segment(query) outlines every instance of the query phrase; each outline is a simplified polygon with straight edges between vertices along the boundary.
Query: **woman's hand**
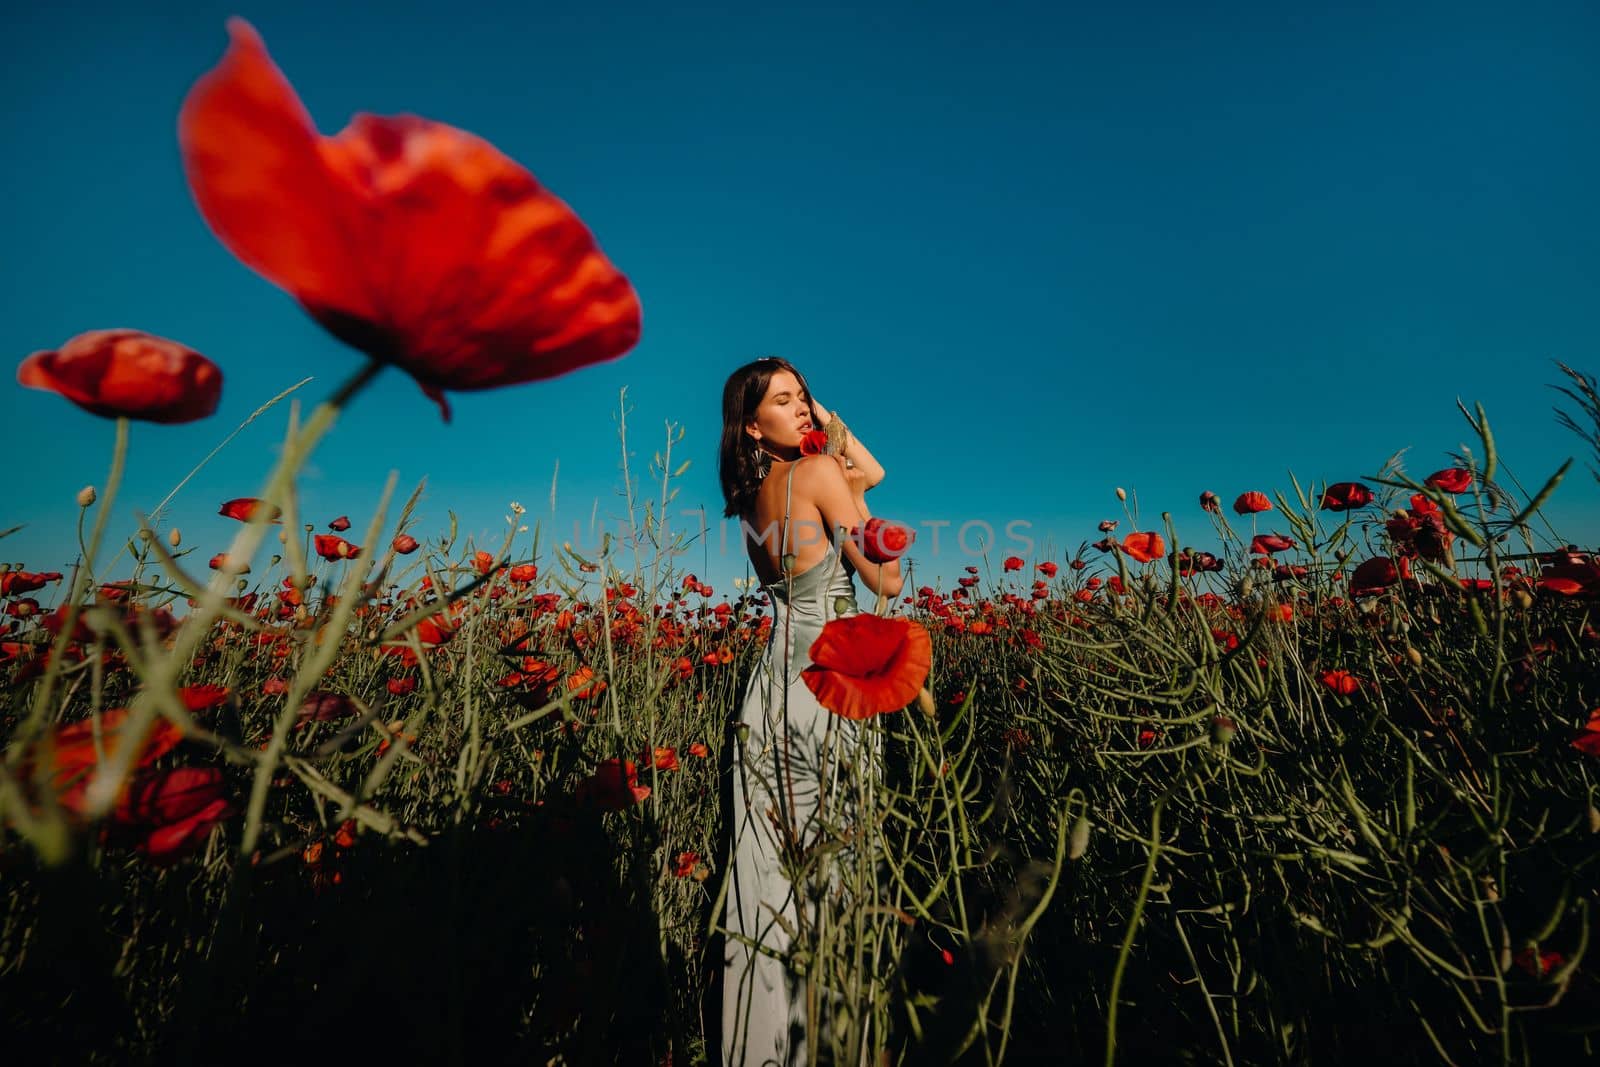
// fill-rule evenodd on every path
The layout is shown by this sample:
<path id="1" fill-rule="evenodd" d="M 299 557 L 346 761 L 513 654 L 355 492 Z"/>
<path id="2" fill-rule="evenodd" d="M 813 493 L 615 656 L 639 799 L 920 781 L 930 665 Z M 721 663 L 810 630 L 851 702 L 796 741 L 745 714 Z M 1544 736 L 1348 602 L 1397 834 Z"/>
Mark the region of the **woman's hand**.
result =
<path id="1" fill-rule="evenodd" d="M 838 464 L 853 498 L 864 505 L 864 495 L 867 489 L 873 484 L 869 479 L 867 472 L 857 466 L 846 456 L 839 455 L 833 457 Z"/>

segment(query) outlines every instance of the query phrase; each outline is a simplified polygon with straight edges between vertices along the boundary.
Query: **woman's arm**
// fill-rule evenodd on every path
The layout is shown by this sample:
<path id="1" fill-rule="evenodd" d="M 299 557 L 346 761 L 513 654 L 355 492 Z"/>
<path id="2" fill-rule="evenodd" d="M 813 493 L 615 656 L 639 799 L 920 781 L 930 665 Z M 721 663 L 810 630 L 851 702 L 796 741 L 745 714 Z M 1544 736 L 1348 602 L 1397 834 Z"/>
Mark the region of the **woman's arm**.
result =
<path id="1" fill-rule="evenodd" d="M 801 461 L 795 471 L 797 488 L 815 503 L 830 534 L 842 527 L 847 531 L 871 518 L 863 496 L 866 486 L 865 474 L 859 468 L 846 470 L 840 457 L 813 457 Z M 903 585 L 899 559 L 880 564 L 868 560 L 856 541 L 846 535 L 839 546 L 872 593 L 891 598 L 898 596 Z"/>
<path id="2" fill-rule="evenodd" d="M 846 426 L 846 440 L 843 455 L 854 463 L 855 469 L 861 471 L 865 477 L 865 488 L 869 489 L 882 482 L 886 471 L 859 439 Z M 823 428 L 835 417 L 812 396 L 811 401 L 813 419 L 818 428 Z"/>

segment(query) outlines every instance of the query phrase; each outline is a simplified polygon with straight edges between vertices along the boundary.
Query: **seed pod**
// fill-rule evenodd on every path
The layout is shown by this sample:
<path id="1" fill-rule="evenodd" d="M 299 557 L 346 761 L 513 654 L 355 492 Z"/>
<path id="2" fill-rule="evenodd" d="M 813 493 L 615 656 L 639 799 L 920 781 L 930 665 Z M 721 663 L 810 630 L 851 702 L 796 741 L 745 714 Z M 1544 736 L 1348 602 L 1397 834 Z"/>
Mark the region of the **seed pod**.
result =
<path id="1" fill-rule="evenodd" d="M 1600 809 L 1598 809 L 1591 803 L 1588 807 L 1587 813 L 1589 829 L 1591 833 L 1600 833 Z"/>
<path id="2" fill-rule="evenodd" d="M 97 496 L 95 487 L 92 485 L 87 485 L 78 492 L 76 499 L 78 506 L 85 509 L 91 506 L 95 503 Z"/>
<path id="3" fill-rule="evenodd" d="M 1237 725 L 1229 716 L 1217 715 L 1212 718 L 1211 722 L 1213 743 L 1219 745 L 1226 745 L 1233 739 L 1237 731 Z"/>
<path id="4" fill-rule="evenodd" d="M 1534 602 L 1532 596 L 1525 590 L 1520 588 L 1513 591 L 1510 598 L 1512 603 L 1520 610 L 1526 610 L 1532 607 Z"/>
<path id="5" fill-rule="evenodd" d="M 1086 811 L 1077 818 L 1070 833 L 1068 855 L 1069 859 L 1075 860 L 1081 858 L 1086 851 L 1089 841 L 1091 824 Z"/>
<path id="6" fill-rule="evenodd" d="M 1408 645 L 1405 651 L 1406 657 L 1413 667 L 1420 668 L 1424 663 L 1423 657 L 1419 650 L 1413 647 Z"/>

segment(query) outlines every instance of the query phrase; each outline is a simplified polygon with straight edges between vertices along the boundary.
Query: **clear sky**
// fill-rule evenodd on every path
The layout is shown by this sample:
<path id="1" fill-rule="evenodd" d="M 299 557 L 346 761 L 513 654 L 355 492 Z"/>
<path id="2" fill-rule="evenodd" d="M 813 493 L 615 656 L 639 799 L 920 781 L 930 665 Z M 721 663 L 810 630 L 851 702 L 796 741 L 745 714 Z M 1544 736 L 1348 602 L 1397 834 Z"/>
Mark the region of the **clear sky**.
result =
<path id="1" fill-rule="evenodd" d="M 557 461 L 555 539 L 592 543 L 591 514 L 612 529 L 621 513 L 617 407 L 626 386 L 635 478 L 642 477 L 670 419 L 685 428 L 674 457 L 694 460 L 672 509 L 722 510 L 714 459 L 725 375 L 757 354 L 791 358 L 885 464 L 889 477 L 869 498 L 875 513 L 916 523 L 948 519 L 936 556 L 927 530 L 916 547 L 920 581 L 972 563 L 953 538 L 962 522 L 1020 523 L 1059 560 L 1119 512 L 1114 487 L 1137 493 L 1144 527 L 1171 511 L 1185 542 L 1212 541 L 1197 495 L 1363 476 L 1400 449 L 1417 478 L 1441 466 L 1470 433 L 1454 403 L 1486 404 L 1505 462 L 1531 490 L 1582 444 L 1553 420 L 1555 360 L 1600 371 L 1600 14 L 1593 4 L 1037 4 L 664 5 L 194 3 L 159 13 L 67 2 L 8 12 L 0 46 L 6 196 L 0 198 L 0 348 L 15 363 L 87 329 L 129 326 L 179 340 L 211 356 L 227 375 L 219 414 L 188 427 L 135 426 L 121 533 L 260 403 L 307 375 L 306 398 L 323 397 L 360 362 L 210 236 L 182 178 L 174 128 L 183 94 L 224 52 L 227 15 L 250 18 L 324 132 L 337 132 L 356 111 L 421 114 L 485 136 L 575 208 L 642 296 L 644 339 L 626 358 L 542 384 L 451 396 L 457 417 L 448 427 L 408 377 L 386 373 L 343 419 L 300 484 L 304 511 L 319 523 L 348 512 L 360 531 L 391 469 L 405 492 L 426 476 L 419 535 L 444 532 L 453 509 L 466 532 L 499 542 L 508 500 L 547 522 Z M 105 477 L 113 427 L 52 395 L 0 383 L 0 415 L 10 461 L 0 527 L 26 526 L 0 544 L 0 558 L 65 571 L 75 555 L 73 494 Z M 168 509 L 189 543 L 220 550 L 233 529 L 216 506 L 258 490 L 284 428 L 281 407 L 242 433 Z M 1600 491 L 1580 466 L 1547 510 L 1566 540 L 1600 541 Z M 725 590 L 744 559 L 713 534 L 690 567 Z"/>

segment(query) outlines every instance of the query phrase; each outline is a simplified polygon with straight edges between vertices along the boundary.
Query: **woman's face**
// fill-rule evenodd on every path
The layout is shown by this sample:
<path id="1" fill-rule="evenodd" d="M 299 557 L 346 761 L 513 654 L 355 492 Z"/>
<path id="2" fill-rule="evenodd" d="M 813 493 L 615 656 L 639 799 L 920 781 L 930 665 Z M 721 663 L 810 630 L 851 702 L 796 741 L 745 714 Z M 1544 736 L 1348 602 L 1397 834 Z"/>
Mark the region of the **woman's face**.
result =
<path id="1" fill-rule="evenodd" d="M 778 370 L 771 378 L 766 392 L 746 430 L 768 452 L 798 451 L 801 438 L 812 429 L 809 397 L 803 392 L 795 375 L 786 370 Z"/>

